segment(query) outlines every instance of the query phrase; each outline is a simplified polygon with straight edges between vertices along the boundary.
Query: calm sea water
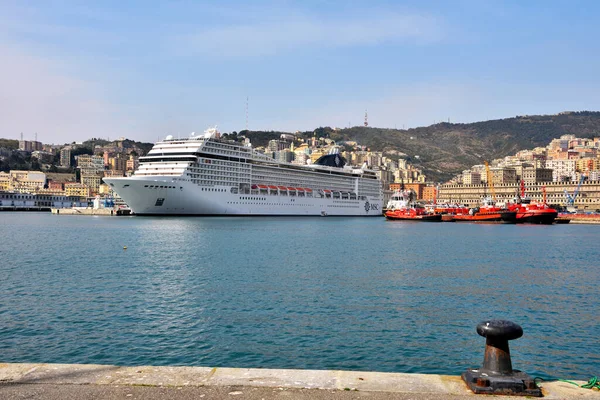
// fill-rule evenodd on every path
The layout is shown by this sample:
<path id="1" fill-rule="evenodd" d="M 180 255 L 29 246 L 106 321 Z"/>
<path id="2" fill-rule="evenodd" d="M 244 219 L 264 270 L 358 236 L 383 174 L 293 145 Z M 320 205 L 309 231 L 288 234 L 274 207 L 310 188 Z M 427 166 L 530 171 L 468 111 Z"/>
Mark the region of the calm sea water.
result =
<path id="1" fill-rule="evenodd" d="M 128 365 L 172 365 L 363 370 L 453 374 L 481 365 L 485 340 L 475 333 L 476 323 L 489 318 L 510 319 L 524 326 L 524 337 L 510 343 L 514 367 L 536 376 L 586 379 L 600 373 L 600 284 L 600 225 L 530 226 L 402 223 L 376 218 L 169 218 L 56 216 L 45 213 L 1 213 L 0 222 L 0 362 L 98 363 Z"/>

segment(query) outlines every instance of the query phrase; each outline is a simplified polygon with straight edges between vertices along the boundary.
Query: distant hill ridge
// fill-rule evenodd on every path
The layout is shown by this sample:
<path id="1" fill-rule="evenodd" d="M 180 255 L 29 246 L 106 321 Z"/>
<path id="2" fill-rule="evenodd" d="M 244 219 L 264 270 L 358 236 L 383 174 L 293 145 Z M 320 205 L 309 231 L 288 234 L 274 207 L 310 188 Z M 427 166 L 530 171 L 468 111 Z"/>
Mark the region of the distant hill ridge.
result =
<path id="1" fill-rule="evenodd" d="M 373 151 L 380 151 L 393 156 L 399 152 L 405 153 L 408 161 L 415 166 L 422 168 L 428 179 L 444 181 L 463 170 L 487 160 L 513 155 L 518 151 L 547 145 L 551 140 L 566 134 L 572 134 L 585 139 L 600 135 L 600 112 L 589 111 L 565 112 L 554 115 L 531 115 L 471 123 L 440 123 L 429 126 L 403 130 L 359 126 L 335 130 L 328 128 L 318 128 L 319 133 L 326 132 L 327 136 L 336 141 L 352 140 L 368 147 Z M 268 132 L 260 131 L 246 132 L 254 145 L 264 145 L 264 143 L 256 143 L 254 138 L 266 138 Z M 312 136 L 313 132 L 302 132 L 303 137 Z M 279 133 L 272 132 L 274 139 Z"/>

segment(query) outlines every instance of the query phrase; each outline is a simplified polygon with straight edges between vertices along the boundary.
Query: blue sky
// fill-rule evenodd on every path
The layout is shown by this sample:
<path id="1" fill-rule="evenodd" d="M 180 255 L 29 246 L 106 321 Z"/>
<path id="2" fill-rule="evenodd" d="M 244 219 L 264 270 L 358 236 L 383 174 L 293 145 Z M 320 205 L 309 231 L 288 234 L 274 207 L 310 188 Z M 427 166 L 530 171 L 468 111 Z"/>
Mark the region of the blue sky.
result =
<path id="1" fill-rule="evenodd" d="M 249 97 L 249 129 L 311 130 L 319 126 L 361 125 L 367 109 L 371 126 L 394 128 L 424 126 L 438 121 L 469 122 L 528 114 L 551 114 L 566 110 L 600 110 L 600 23 L 600 2 L 592 1 L 330 1 L 278 1 L 254 2 L 232 1 L 45 1 L 33 2 L 0 0 L 0 137 L 33 139 L 35 132 L 44 143 L 60 143 L 93 137 L 116 138 L 121 136 L 150 142 L 168 134 L 183 135 L 217 125 L 223 133 L 246 128 L 245 103 Z"/>

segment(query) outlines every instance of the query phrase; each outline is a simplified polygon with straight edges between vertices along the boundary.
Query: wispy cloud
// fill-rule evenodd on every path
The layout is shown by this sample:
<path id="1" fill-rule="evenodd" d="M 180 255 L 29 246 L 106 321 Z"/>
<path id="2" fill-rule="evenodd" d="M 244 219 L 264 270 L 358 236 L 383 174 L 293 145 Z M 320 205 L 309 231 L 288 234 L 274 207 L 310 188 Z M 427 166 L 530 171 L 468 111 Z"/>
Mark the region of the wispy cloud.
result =
<path id="1" fill-rule="evenodd" d="M 334 18 L 313 17 L 300 14 L 283 16 L 277 19 L 271 18 L 252 23 L 212 27 L 174 37 L 172 43 L 179 52 L 192 54 L 200 53 L 231 57 L 262 56 L 308 47 L 315 48 L 331 48 L 357 46 L 372 46 L 384 43 L 426 43 L 438 41 L 442 38 L 442 23 L 436 17 L 414 14 L 378 11 L 377 14 L 367 14 L 363 17 L 354 17 L 345 18 L 341 16 Z"/>

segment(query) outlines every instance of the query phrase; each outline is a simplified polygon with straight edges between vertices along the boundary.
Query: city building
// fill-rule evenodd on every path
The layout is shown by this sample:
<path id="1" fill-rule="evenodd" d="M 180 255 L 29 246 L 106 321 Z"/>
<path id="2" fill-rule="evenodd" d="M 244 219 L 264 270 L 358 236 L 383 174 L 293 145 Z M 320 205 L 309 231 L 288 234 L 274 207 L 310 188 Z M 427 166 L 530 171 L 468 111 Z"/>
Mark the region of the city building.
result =
<path id="1" fill-rule="evenodd" d="M 472 207 L 479 206 L 483 198 L 491 196 L 491 189 L 486 185 L 469 185 L 445 184 L 439 186 L 438 198 L 438 202 L 447 202 L 463 204 Z M 548 204 L 556 206 L 563 206 L 567 205 L 567 197 L 565 193 L 573 194 L 578 186 L 578 182 L 548 182 L 525 185 L 525 195 L 535 201 L 541 202 L 545 199 Z M 581 185 L 578 194 L 575 199 L 574 206 L 582 210 L 595 210 L 600 209 L 600 180 L 584 180 Z M 520 191 L 520 184 L 511 184 L 495 185 L 494 189 L 497 201 L 502 202 L 512 201 Z"/>
<path id="2" fill-rule="evenodd" d="M 0 173 L 0 191 L 9 191 L 9 190 L 11 186 L 11 177 L 9 173 L 1 172 Z"/>
<path id="3" fill-rule="evenodd" d="M 598 158 L 586 157 L 580 159 L 576 161 L 576 171 L 578 171 L 584 173 L 595 171 L 599 170 L 599 162 Z"/>
<path id="4" fill-rule="evenodd" d="M 118 171 L 121 175 L 125 175 L 127 164 L 127 160 L 126 155 L 119 153 L 120 154 L 116 154 L 112 157 L 109 157 L 109 166 L 111 170 Z"/>
<path id="5" fill-rule="evenodd" d="M 523 169 L 521 178 L 526 185 L 547 182 L 553 182 L 553 169 L 543 168 L 529 167 Z"/>
<path id="6" fill-rule="evenodd" d="M 462 183 L 468 185 L 477 185 L 481 184 L 481 173 L 468 170 L 463 172 L 462 179 Z"/>
<path id="7" fill-rule="evenodd" d="M 274 157 L 277 161 L 282 162 L 289 162 L 291 163 L 294 159 L 294 153 L 288 149 L 283 149 L 283 150 L 275 152 Z"/>
<path id="8" fill-rule="evenodd" d="M 90 188 L 85 185 L 81 183 L 73 182 L 67 182 L 69 183 L 65 183 L 65 194 L 68 196 L 72 196 L 89 197 L 90 195 Z"/>
<path id="9" fill-rule="evenodd" d="M 492 177 L 494 186 L 498 185 L 511 184 L 515 184 L 517 181 L 517 174 L 515 168 L 491 168 Z"/>
<path id="10" fill-rule="evenodd" d="M 46 183 L 46 176 L 43 172 L 37 171 L 29 171 L 11 170 L 7 175 L 5 174 L 0 175 L 0 185 L 4 190 L 22 193 L 32 193 L 38 190 L 43 189 Z"/>
<path id="11" fill-rule="evenodd" d="M 92 174 L 81 174 L 81 183 L 90 189 L 90 195 L 94 195 L 98 193 L 100 184 L 102 183 L 102 177 L 104 176 L 103 172 Z"/>
<path id="12" fill-rule="evenodd" d="M 70 146 L 66 146 L 60 150 L 60 163 L 61 167 L 63 167 L 67 168 L 71 166 L 71 148 Z"/>
<path id="13" fill-rule="evenodd" d="M 139 166 L 139 157 L 130 154 L 126 162 L 126 172 L 134 172 Z"/>
<path id="14" fill-rule="evenodd" d="M 54 159 L 54 154 L 50 152 L 35 150 L 36 151 L 32 151 L 32 158 L 36 158 L 40 163 L 51 163 Z"/>
<path id="15" fill-rule="evenodd" d="M 64 192 L 64 187 L 65 183 L 60 181 L 55 181 L 49 180 L 48 183 L 48 189 L 54 192 Z"/>
<path id="16" fill-rule="evenodd" d="M 83 154 L 76 157 L 77 167 L 82 170 L 86 170 L 92 172 L 100 172 L 104 170 L 104 160 L 102 156 L 92 155 Z"/>
<path id="17" fill-rule="evenodd" d="M 422 199 L 427 202 L 431 203 L 435 200 L 437 203 L 437 188 L 433 185 L 428 185 L 423 188 L 423 190 Z"/>
<path id="18" fill-rule="evenodd" d="M 43 144 L 40 142 L 36 141 L 32 141 L 20 140 L 19 143 L 19 150 L 27 152 L 40 151 L 44 150 L 43 149 Z"/>
<path id="19" fill-rule="evenodd" d="M 553 176 L 552 181 L 556 182 L 560 181 L 571 180 L 575 180 L 576 164 L 576 160 L 560 159 L 548 159 L 545 164 L 545 168 L 553 170 Z"/>
<path id="20" fill-rule="evenodd" d="M 285 141 L 281 140 L 278 140 L 274 139 L 269 141 L 267 147 L 267 151 L 271 153 L 275 153 L 290 147 L 288 145 Z"/>
<path id="21" fill-rule="evenodd" d="M 390 190 L 395 191 L 400 191 L 403 185 L 405 190 L 411 190 L 415 192 L 417 196 L 417 200 L 422 200 L 423 198 L 423 191 L 426 185 L 427 184 L 421 183 L 391 183 L 390 186 Z"/>

